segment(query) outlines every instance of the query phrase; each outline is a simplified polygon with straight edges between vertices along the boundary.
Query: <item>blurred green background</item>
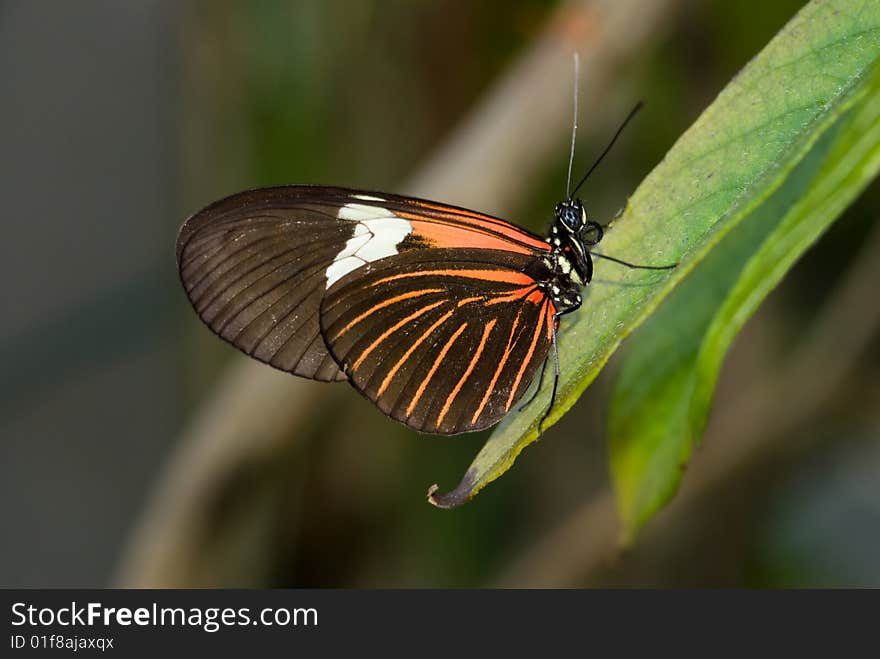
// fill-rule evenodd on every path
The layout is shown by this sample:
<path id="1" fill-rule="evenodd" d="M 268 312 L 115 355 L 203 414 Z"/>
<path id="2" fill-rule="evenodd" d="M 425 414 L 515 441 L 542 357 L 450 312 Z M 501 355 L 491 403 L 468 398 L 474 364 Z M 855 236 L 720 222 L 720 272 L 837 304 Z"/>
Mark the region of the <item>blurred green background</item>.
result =
<path id="1" fill-rule="evenodd" d="M 218 197 L 250 187 L 297 181 L 396 191 L 564 10 L 555 2 L 233 1 L 41 2 L 0 2 L 3 227 L 2 436 L 0 443 L 0 586 L 184 585 L 353 586 L 623 585 L 632 586 L 880 586 L 880 341 L 829 404 L 806 415 L 784 450 L 769 448 L 710 487 L 709 495 L 684 510 L 672 507 L 634 550 L 595 557 L 588 552 L 590 530 L 576 521 L 608 488 L 604 428 L 612 364 L 565 419 L 474 501 L 454 511 L 438 511 L 424 501 L 428 484 L 454 487 L 487 435 L 423 437 L 385 418 L 347 387 L 304 382 L 306 420 L 270 451 L 247 454 L 204 489 L 184 538 L 162 519 L 170 511 L 195 505 L 163 493 L 162 473 L 181 460 L 181 438 L 238 353 L 213 336 L 193 314 L 177 281 L 173 254 L 176 230 L 186 215 Z M 583 191 L 594 218 L 607 219 L 728 81 L 794 14 L 802 3 L 693 1 L 664 3 L 666 14 L 637 55 L 608 73 L 620 86 L 609 98 L 582 98 L 576 173 L 592 160 L 627 107 L 642 97 L 648 106 Z M 842 276 L 876 220 L 880 189 L 874 184 L 793 271 L 741 334 L 722 374 L 715 410 L 767 375 Z M 542 233 L 564 188 L 568 146 L 560 140 L 558 157 L 517 192 L 511 220 Z M 145 541 L 166 538 L 161 561 Z M 723 452 L 708 430 L 705 451 Z M 565 566 L 551 579 L 542 577 L 545 566 Z M 569 54 L 560 46 L 559 67 L 571 67 Z M 582 540 L 566 544 L 566 530 Z"/>

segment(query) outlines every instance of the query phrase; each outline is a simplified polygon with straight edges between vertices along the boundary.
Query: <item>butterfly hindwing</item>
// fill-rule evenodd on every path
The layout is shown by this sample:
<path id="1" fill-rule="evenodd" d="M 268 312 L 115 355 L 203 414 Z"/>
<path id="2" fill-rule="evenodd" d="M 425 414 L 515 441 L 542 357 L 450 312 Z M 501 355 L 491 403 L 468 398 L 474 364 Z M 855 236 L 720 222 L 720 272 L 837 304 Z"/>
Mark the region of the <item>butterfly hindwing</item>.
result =
<path id="1" fill-rule="evenodd" d="M 373 263 L 369 267 L 346 276 L 328 290 L 321 309 L 321 324 L 324 340 L 354 386 L 386 414 L 421 431 L 439 434 L 452 434 L 490 427 L 506 414 L 528 386 L 547 355 L 550 345 L 554 308 L 533 279 L 522 271 L 531 258 L 515 252 L 474 249 L 434 249 L 419 253 L 409 252 Z"/>

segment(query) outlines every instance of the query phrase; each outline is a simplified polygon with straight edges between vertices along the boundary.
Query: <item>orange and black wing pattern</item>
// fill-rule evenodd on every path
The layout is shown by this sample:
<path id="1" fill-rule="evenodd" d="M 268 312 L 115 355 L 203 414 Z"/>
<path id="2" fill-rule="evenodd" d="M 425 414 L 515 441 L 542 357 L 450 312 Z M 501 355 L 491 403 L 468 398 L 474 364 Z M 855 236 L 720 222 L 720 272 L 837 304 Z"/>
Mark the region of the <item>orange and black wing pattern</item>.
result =
<path id="1" fill-rule="evenodd" d="M 432 250 L 430 256 L 410 253 L 376 263 L 367 274 L 352 274 L 341 280 L 328 292 L 321 309 L 322 334 L 332 354 L 357 389 L 391 417 L 421 431 L 442 435 L 478 430 L 497 423 L 523 394 L 546 357 L 551 344 L 554 307 L 532 278 L 520 271 L 527 260 L 513 252 L 489 252 L 477 249 Z"/>
<path id="2" fill-rule="evenodd" d="M 297 375 L 325 381 L 346 379 L 390 417 L 425 433 L 452 434 L 481 429 L 498 422 L 521 396 L 548 355 L 556 310 L 528 269 L 549 247 L 545 241 L 503 220 L 446 205 L 395 195 L 313 186 L 286 186 L 240 193 L 209 206 L 186 221 L 178 238 L 178 264 L 183 284 L 196 311 L 217 334 L 251 356 Z"/>

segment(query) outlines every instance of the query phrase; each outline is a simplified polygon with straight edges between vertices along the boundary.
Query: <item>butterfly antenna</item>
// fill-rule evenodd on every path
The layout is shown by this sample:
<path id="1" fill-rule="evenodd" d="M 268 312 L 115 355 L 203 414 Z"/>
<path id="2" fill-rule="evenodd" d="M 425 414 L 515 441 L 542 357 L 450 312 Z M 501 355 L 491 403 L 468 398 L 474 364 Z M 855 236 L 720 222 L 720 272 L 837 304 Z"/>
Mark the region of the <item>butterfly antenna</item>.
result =
<path id="1" fill-rule="evenodd" d="M 626 117 L 606 147 L 592 166 L 583 177 L 568 197 L 570 199 L 584 183 L 590 175 L 596 168 L 611 149 L 626 126 L 643 106 L 643 102 L 639 101 Z"/>
<path id="2" fill-rule="evenodd" d="M 571 198 L 570 188 L 573 162 L 575 151 L 578 114 L 579 78 L 579 53 L 575 51 L 573 54 L 574 64 L 573 122 L 570 152 L 570 157 L 568 165 L 568 169 L 566 189 L 566 198 Z"/>
<path id="3" fill-rule="evenodd" d="M 660 266 L 655 266 L 635 264 L 613 257 L 601 254 L 591 250 L 590 253 L 591 256 L 614 262 L 629 268 L 634 269 L 659 270 L 667 270 L 677 267 L 678 263 Z"/>

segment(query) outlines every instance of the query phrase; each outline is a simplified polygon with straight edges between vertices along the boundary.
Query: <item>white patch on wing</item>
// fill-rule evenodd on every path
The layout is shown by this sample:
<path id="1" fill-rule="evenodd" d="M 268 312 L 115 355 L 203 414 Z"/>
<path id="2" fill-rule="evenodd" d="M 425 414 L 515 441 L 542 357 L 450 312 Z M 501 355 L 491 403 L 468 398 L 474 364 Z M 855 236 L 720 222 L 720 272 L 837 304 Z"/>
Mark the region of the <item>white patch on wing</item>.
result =
<path id="1" fill-rule="evenodd" d="M 349 273 L 366 264 L 398 253 L 397 247 L 413 229 L 410 222 L 381 207 L 353 203 L 342 206 L 338 213 L 338 219 L 357 222 L 354 233 L 326 271 L 327 285 L 328 289 L 340 279 Z M 362 194 L 359 198 L 367 200 L 371 199 Z"/>
<path id="2" fill-rule="evenodd" d="M 354 197 L 361 200 L 368 201 L 384 202 L 385 200 L 381 198 L 373 196 L 360 194 L 354 195 Z"/>
<path id="3" fill-rule="evenodd" d="M 338 214 L 338 219 L 343 220 L 359 221 L 366 220 L 372 220 L 391 217 L 395 217 L 391 211 L 377 206 L 364 204 L 350 203 L 340 207 Z"/>

